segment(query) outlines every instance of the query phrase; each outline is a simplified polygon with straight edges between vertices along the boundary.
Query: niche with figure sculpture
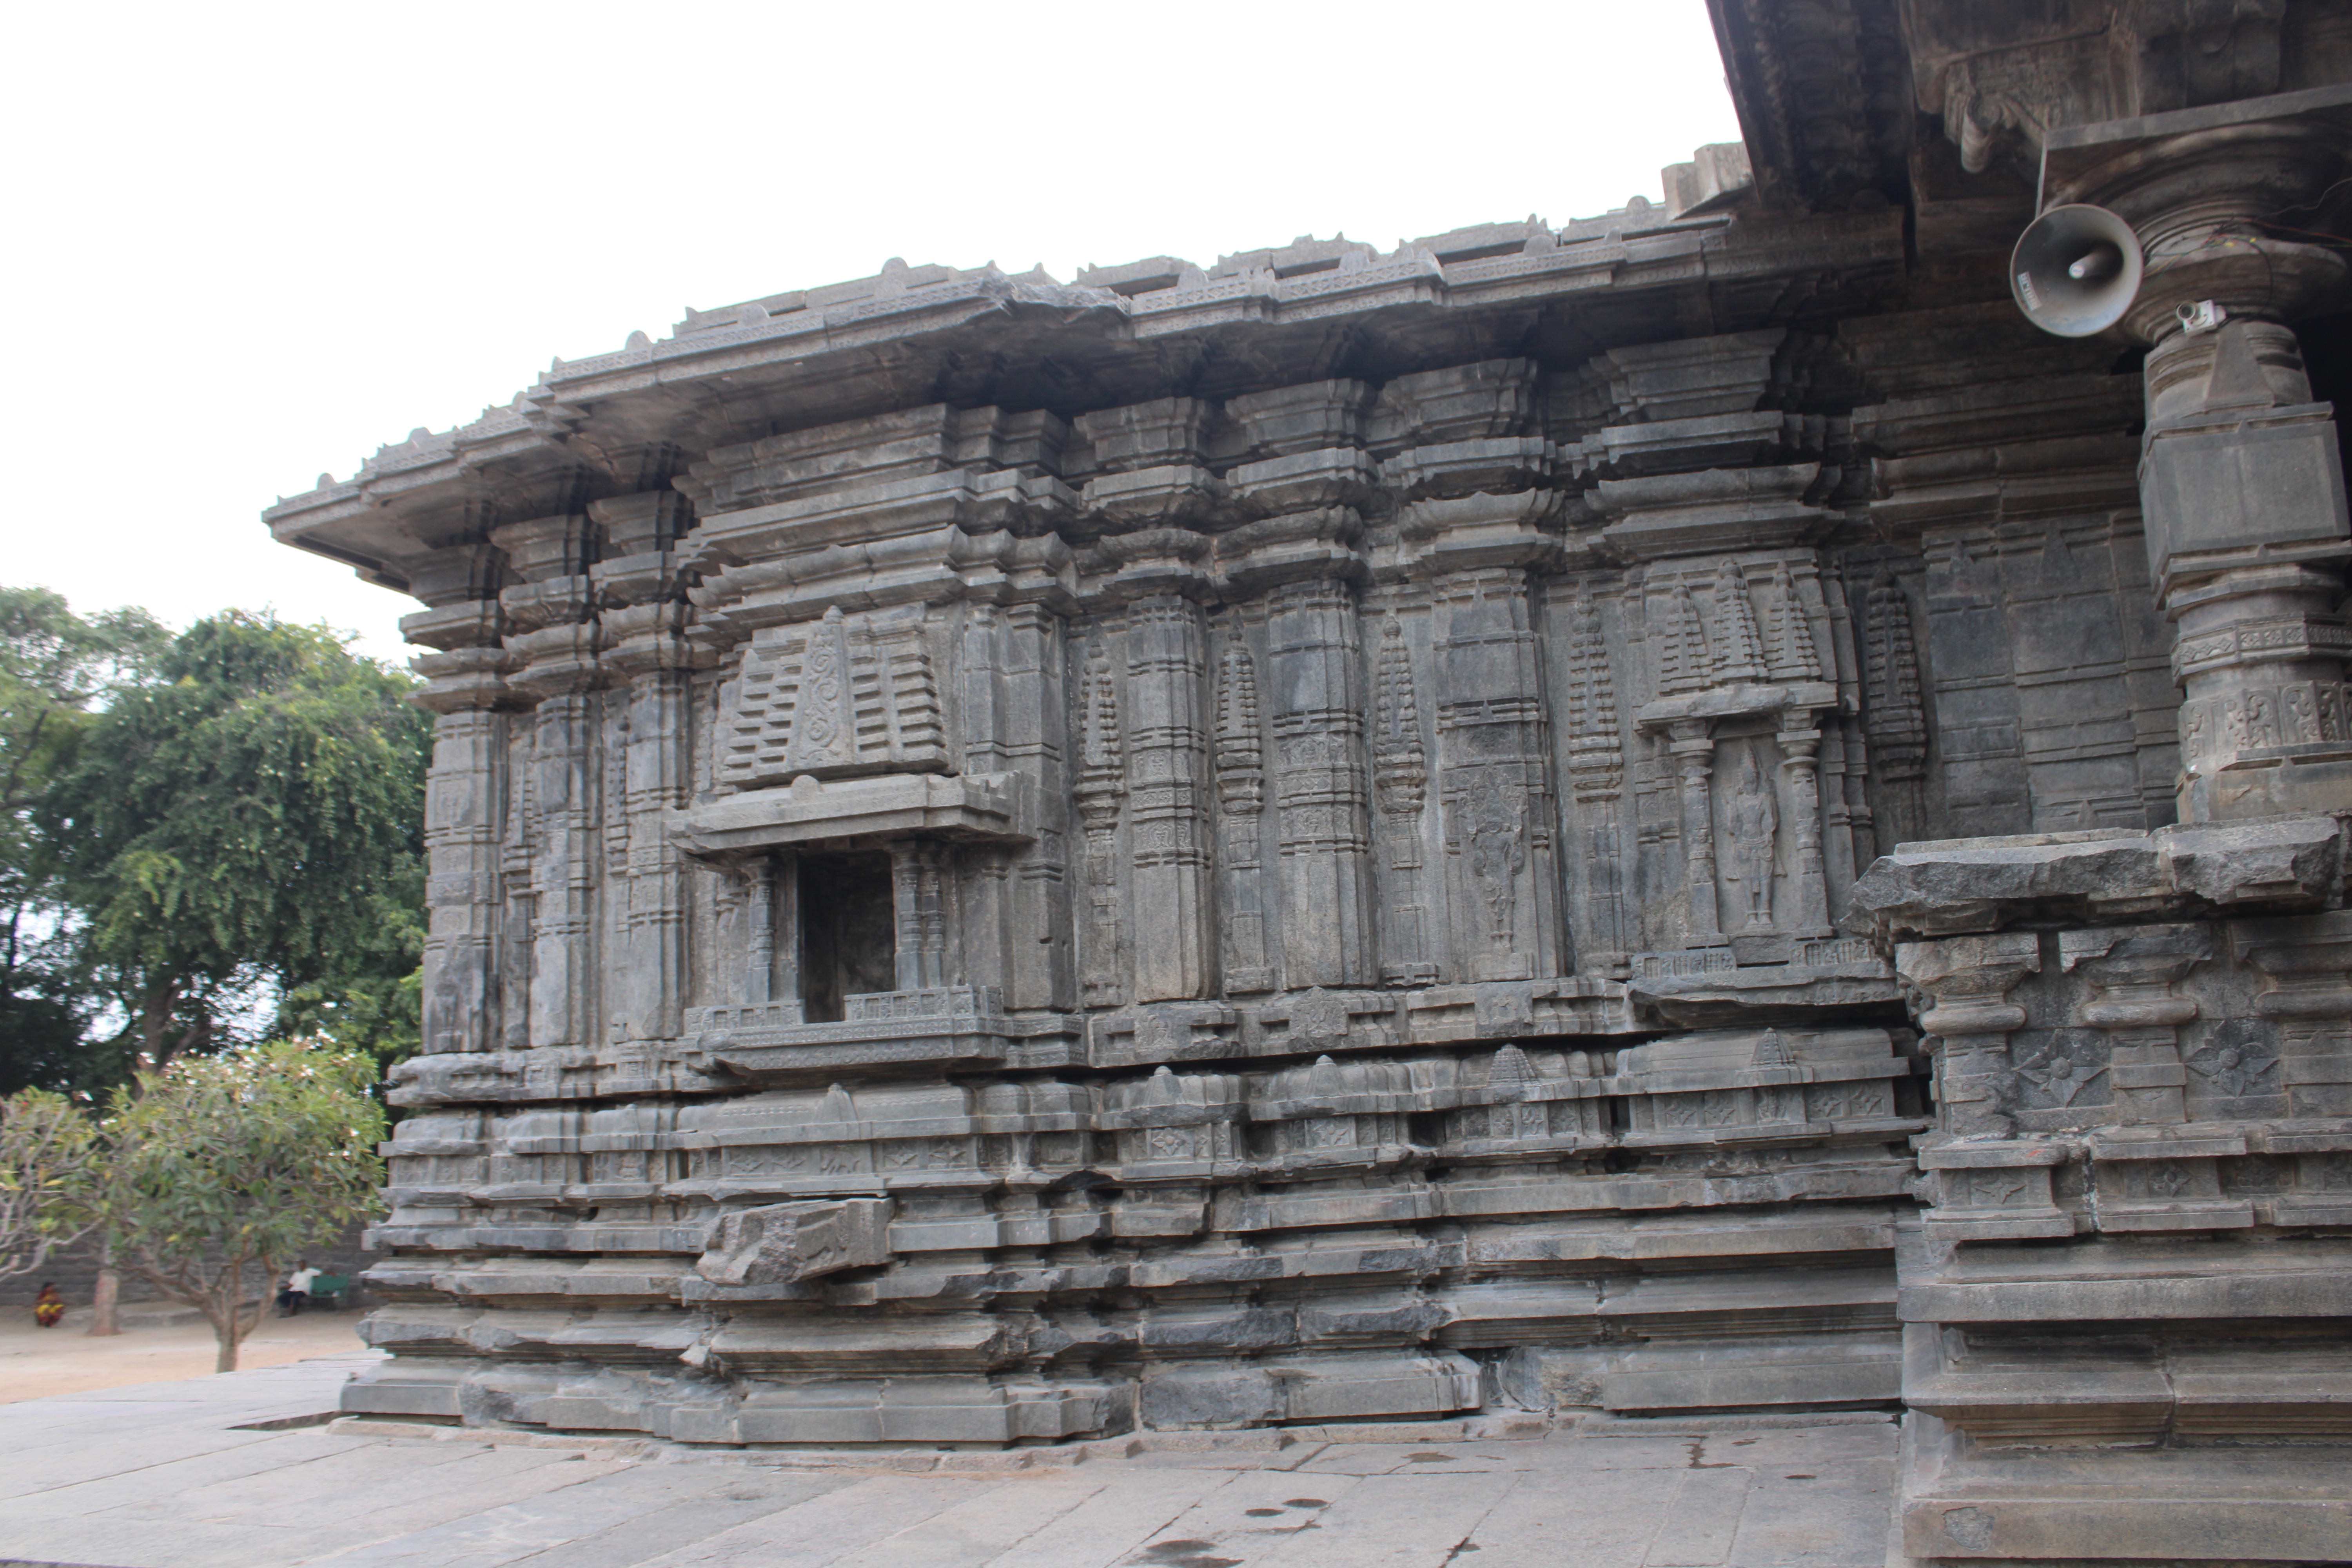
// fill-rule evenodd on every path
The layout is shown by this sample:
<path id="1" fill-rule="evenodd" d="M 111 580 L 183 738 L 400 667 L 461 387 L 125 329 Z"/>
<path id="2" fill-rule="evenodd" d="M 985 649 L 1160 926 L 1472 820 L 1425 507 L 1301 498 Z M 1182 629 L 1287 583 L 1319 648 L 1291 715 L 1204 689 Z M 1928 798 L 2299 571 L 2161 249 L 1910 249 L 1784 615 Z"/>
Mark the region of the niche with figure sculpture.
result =
<path id="1" fill-rule="evenodd" d="M 1715 865 L 1720 932 L 1745 962 L 1770 962 L 1785 958 L 1790 939 L 1829 935 L 1822 901 L 1819 801 L 1811 789 L 1808 747 L 1783 744 L 1791 737 L 1763 727 L 1724 725 L 1717 732 L 1711 795 L 1716 847 Z"/>

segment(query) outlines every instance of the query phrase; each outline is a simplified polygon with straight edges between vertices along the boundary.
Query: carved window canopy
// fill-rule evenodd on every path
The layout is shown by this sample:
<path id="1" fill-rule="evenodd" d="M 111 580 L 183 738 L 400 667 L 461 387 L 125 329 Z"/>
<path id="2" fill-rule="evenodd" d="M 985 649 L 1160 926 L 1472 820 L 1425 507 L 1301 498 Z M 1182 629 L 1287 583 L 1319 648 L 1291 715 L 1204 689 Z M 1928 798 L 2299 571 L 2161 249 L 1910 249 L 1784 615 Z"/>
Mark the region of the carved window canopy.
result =
<path id="1" fill-rule="evenodd" d="M 728 695 L 719 781 L 739 786 L 778 784 L 804 774 L 833 778 L 898 771 L 946 773 L 952 767 L 942 725 L 940 696 L 920 614 L 845 616 L 835 605 L 817 622 L 759 632 Z"/>
<path id="2" fill-rule="evenodd" d="M 1841 705 L 1837 688 L 1829 682 L 1796 682 L 1767 685 L 1738 684 L 1656 700 L 1641 707 L 1636 715 L 1637 725 L 1646 730 L 1692 720 L 1711 720 L 1759 715 L 1800 715 L 1821 710 L 1835 710 Z"/>
<path id="3" fill-rule="evenodd" d="M 918 837 L 970 843 L 1021 845 L 1034 841 L 1034 814 L 1020 777 L 1005 773 L 946 776 L 929 773 L 898 773 L 824 781 L 804 774 L 789 785 L 743 792 L 697 805 L 673 815 L 670 837 L 684 853 L 709 860 L 724 861 L 781 847 Z"/>

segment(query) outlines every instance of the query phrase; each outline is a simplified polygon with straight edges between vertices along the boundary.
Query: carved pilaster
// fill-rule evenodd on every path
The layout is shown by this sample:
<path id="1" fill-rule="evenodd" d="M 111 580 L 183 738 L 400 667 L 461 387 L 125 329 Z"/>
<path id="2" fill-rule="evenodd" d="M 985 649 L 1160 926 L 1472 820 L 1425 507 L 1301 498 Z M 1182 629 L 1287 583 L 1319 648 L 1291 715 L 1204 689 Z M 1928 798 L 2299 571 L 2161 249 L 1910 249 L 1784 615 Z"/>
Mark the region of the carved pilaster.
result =
<path id="1" fill-rule="evenodd" d="M 1267 637 L 1272 683 L 1276 826 L 1282 879 L 1284 976 L 1287 987 L 1369 984 L 1372 961 L 1368 915 L 1370 889 L 1361 661 L 1355 592 L 1346 582 L 1321 578 L 1276 587 L 1267 598 Z"/>
<path id="2" fill-rule="evenodd" d="M 1794 907 L 1786 926 L 1793 936 L 1811 938 L 1831 935 L 1822 842 L 1817 755 L 1822 740 L 1818 729 L 1781 730 L 1775 737 L 1781 753 L 1780 768 L 1786 776 L 1795 844 Z"/>
<path id="3" fill-rule="evenodd" d="M 1577 943 L 1580 969 L 1612 971 L 1625 963 L 1635 942 L 1626 910 L 1626 876 L 1621 814 L 1624 761 L 1612 659 L 1601 614 L 1589 586 L 1580 584 L 1568 607 L 1568 677 L 1564 702 L 1569 734 L 1567 774 L 1574 808 L 1570 817 L 1571 847 L 1581 848 L 1583 930 Z"/>
<path id="4" fill-rule="evenodd" d="M 593 1044 L 595 1037 L 596 951 L 594 926 L 599 865 L 595 850 L 597 818 L 596 699 L 587 691 L 563 690 L 545 698 L 536 710 L 531 749 L 533 820 L 539 830 L 531 868 L 533 918 L 529 1043 L 532 1047 Z"/>
<path id="5" fill-rule="evenodd" d="M 1189 999 L 1207 994 L 1213 965 L 1206 947 L 1210 910 L 1204 784 L 1207 734 L 1201 710 L 1207 664 L 1201 610 L 1190 598 L 1173 592 L 1140 596 L 1127 616 L 1130 844 L 1136 930 L 1133 955 L 1136 1002 Z"/>
<path id="6" fill-rule="evenodd" d="M 954 668 L 957 701 L 952 706 L 950 747 L 960 741 L 962 773 L 981 774 L 1013 770 L 1013 749 L 1008 735 L 1003 677 L 1005 630 L 998 607 L 984 601 L 963 605 Z M 1013 909 L 1014 857 L 996 849 L 974 849 L 960 857 L 956 889 L 961 926 L 971 937 L 971 946 L 961 954 L 972 984 L 995 987 L 1009 999 L 1016 994 L 1010 974 L 1029 955 L 1016 932 Z M 1034 773 L 1037 760 L 1033 747 L 1023 759 L 1022 771 Z"/>
<path id="7" fill-rule="evenodd" d="M 1720 921 L 1727 931 L 1744 937 L 1778 931 L 1783 923 L 1775 918 L 1774 899 L 1779 866 L 1780 810 L 1775 788 L 1768 772 L 1759 763 L 1756 745 L 1740 747 L 1738 770 L 1724 805 L 1729 880 L 1740 889 L 1734 906 Z"/>
<path id="8" fill-rule="evenodd" d="M 1263 855 L 1264 767 L 1258 691 L 1254 662 L 1244 641 L 1236 634 L 1227 642 L 1219 661 L 1216 696 L 1214 773 L 1219 800 L 1227 901 L 1223 923 L 1226 990 L 1234 994 L 1270 991 L 1276 983 L 1266 943 Z"/>
<path id="9" fill-rule="evenodd" d="M 763 1005 L 774 999 L 776 961 L 779 946 L 777 925 L 777 862 L 773 856 L 763 854 L 756 856 L 744 867 L 745 905 L 745 963 L 741 999 L 748 1005 Z"/>
<path id="10" fill-rule="evenodd" d="M 506 718 L 493 710 L 465 709 L 436 715 L 432 764 L 427 783 L 425 837 L 427 857 L 429 927 L 422 975 L 424 1049 L 429 1053 L 496 1050 L 499 910 L 499 847 L 502 828 L 508 740 Z"/>
<path id="11" fill-rule="evenodd" d="M 893 880 L 897 989 L 910 992 L 950 984 L 947 910 L 951 900 L 952 870 L 948 853 L 939 843 L 926 840 L 902 840 L 890 845 Z"/>
<path id="12" fill-rule="evenodd" d="M 1428 910 L 1422 884 L 1423 859 L 1422 826 L 1428 778 L 1427 759 L 1410 649 L 1400 620 L 1392 614 L 1384 620 L 1374 686 L 1372 750 L 1374 791 L 1387 851 L 1390 897 L 1384 933 L 1383 980 L 1424 984 L 1436 979 L 1436 966 L 1431 956 Z"/>
<path id="13" fill-rule="evenodd" d="M 1084 837 L 1087 921 L 1080 932 L 1085 998 L 1089 1005 L 1115 1005 L 1125 999 L 1117 836 L 1126 784 L 1118 694 L 1108 652 L 1099 639 L 1089 644 L 1080 695 L 1081 752 L 1078 781 L 1074 793 Z"/>
<path id="14" fill-rule="evenodd" d="M 603 661 L 627 681 L 625 721 L 615 788 L 607 792 L 607 830 L 619 839 L 625 902 L 617 911 L 621 950 L 607 967 L 615 978 L 616 1023 L 628 1037 L 653 1040 L 677 1037 L 688 984 L 688 870 L 667 831 L 668 815 L 688 802 L 692 650 L 682 634 L 690 615 L 686 605 L 673 601 L 616 607 L 604 612 L 601 627 L 609 646 Z"/>
<path id="15" fill-rule="evenodd" d="M 509 725 L 507 739 L 507 802 L 499 865 L 502 898 L 499 953 L 499 1044 L 501 1050 L 520 1051 L 530 1047 L 536 904 L 535 861 L 540 837 L 532 754 L 536 719 L 519 719 Z"/>
<path id="16" fill-rule="evenodd" d="M 499 1047 L 501 905 L 500 844 L 507 828 L 509 725 L 503 712 L 520 698 L 503 679 L 518 662 L 498 645 L 505 627 L 496 592 L 504 563 L 487 543 L 435 550 L 404 562 L 412 588 L 429 606 L 402 618 L 404 636 L 430 650 L 413 661 L 426 682 L 409 700 L 436 715 L 434 750 L 426 787 L 425 837 L 427 864 L 428 931 L 423 955 L 422 1035 L 426 1053 L 490 1051 Z"/>
<path id="17" fill-rule="evenodd" d="M 1940 1131 L 1965 1136 L 2015 1133 L 2014 1119 L 2003 1106 L 2004 1087 L 2010 1073 L 2009 1036 L 2026 1023 L 2025 1010 L 2005 1001 L 2009 992 L 2042 966 L 2039 938 L 2030 931 L 1899 944 L 1895 965 L 1903 981 L 1926 995 L 1930 1004 L 1917 1019 L 1938 1073 L 1937 1103 Z"/>
<path id="18" fill-rule="evenodd" d="M 1680 779 L 1682 831 L 1687 906 L 1686 945 L 1698 947 L 1720 945 L 1724 938 L 1718 914 L 1712 791 L 1715 745 L 1706 720 L 1682 720 L 1672 724 L 1668 747 Z"/>
<path id="19" fill-rule="evenodd" d="M 2187 1075 L 2179 1047 L 2179 1029 L 2199 1016 L 2196 1000 L 2174 994 L 2173 986 L 2210 955 L 2210 933 L 2201 926 L 2154 926 L 2061 932 L 2060 948 L 2063 969 L 2078 973 L 2100 995 L 2080 1008 L 2081 1022 L 2109 1034 L 2112 1043 L 2109 1079 L 2120 1122 L 2143 1124 L 2176 1123 L 2186 1120 L 2184 1095 Z"/>
<path id="20" fill-rule="evenodd" d="M 2340 911 L 2298 919 L 2237 922 L 2230 928 L 2238 962 L 2258 970 L 2270 984 L 2254 999 L 2255 1013 L 2277 1029 L 2281 1079 L 2290 1117 L 2300 1119 L 2352 1117 L 2352 912 Z"/>
<path id="21" fill-rule="evenodd" d="M 588 573 L 595 554 L 595 529 L 586 515 L 564 513 L 502 525 L 490 535 L 525 581 L 501 590 L 501 611 L 511 628 L 506 649 L 524 666 L 511 679 L 516 689 L 539 698 L 530 735 L 526 806 L 520 842 L 511 846 L 507 865 L 510 909 L 528 911 L 528 1022 L 516 1043 L 541 1047 L 596 1042 L 599 945 L 596 930 L 601 782 L 597 766 L 602 715 L 596 692 L 608 675 L 597 658 L 601 636 L 593 614 L 602 594 Z M 528 901 L 514 895 L 528 888 Z"/>
<path id="22" fill-rule="evenodd" d="M 961 708 L 958 715 L 963 772 L 993 773 L 1008 766 L 1011 755 L 1002 710 L 1002 683 L 1000 679 L 1000 617 L 994 606 L 981 602 L 965 607 L 961 637 Z"/>
<path id="23" fill-rule="evenodd" d="M 1008 1007 L 1015 1009 L 1067 1008 L 1074 1001 L 1071 968 L 1068 828 L 1069 752 L 1065 689 L 1066 624 L 1062 616 L 1038 604 L 1024 602 L 1004 609 L 1000 641 L 1003 677 L 997 686 L 999 745 L 1006 766 L 1034 779 L 1040 815 L 1037 842 L 1017 858 L 1010 871 L 1007 914 L 1002 923 L 1006 947 L 1002 981 Z"/>

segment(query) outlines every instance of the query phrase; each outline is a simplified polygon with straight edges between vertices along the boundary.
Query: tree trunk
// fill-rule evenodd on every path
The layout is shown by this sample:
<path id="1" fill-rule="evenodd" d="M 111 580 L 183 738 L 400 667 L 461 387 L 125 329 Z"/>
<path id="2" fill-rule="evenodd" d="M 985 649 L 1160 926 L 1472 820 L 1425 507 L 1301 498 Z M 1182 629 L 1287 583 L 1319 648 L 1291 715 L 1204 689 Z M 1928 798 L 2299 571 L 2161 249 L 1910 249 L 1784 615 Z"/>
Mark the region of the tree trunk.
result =
<path id="1" fill-rule="evenodd" d="M 261 1300 L 254 1307 L 249 1320 L 246 1310 L 244 1283 L 249 1263 L 241 1259 L 226 1267 L 215 1279 L 205 1311 L 215 1331 L 217 1351 L 215 1373 L 236 1371 L 241 1342 L 255 1328 L 268 1307 L 281 1274 L 274 1260 L 261 1259 L 263 1274 Z"/>
<path id="2" fill-rule="evenodd" d="M 209 1014 L 200 1010 L 197 1019 L 182 1036 L 177 1045 L 165 1059 L 185 1054 L 208 1042 L 210 1027 Z M 163 1064 L 157 1063 L 159 1070 Z"/>
<path id="3" fill-rule="evenodd" d="M 143 997 L 141 1021 L 142 1047 L 141 1065 L 150 1071 L 159 1070 L 167 1056 L 164 1038 L 178 995 L 177 982 L 165 981 L 151 986 Z"/>
<path id="4" fill-rule="evenodd" d="M 120 1275 L 114 1265 L 114 1247 L 110 1231 L 100 1237 L 99 1269 L 93 1294 L 91 1324 L 86 1331 L 88 1336 L 112 1336 L 121 1333 L 117 1310 L 120 1289 Z"/>

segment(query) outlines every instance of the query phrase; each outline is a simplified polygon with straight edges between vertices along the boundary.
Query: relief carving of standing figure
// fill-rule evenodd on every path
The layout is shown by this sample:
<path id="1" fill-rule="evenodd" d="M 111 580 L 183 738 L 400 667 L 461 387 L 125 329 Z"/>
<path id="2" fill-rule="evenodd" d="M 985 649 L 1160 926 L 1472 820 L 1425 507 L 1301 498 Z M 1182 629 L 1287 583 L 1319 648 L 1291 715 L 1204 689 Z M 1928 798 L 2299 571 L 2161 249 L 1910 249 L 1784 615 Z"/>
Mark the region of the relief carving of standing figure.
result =
<path id="1" fill-rule="evenodd" d="M 1513 901 L 1516 879 L 1526 864 L 1524 794 L 1507 786 L 1491 772 L 1475 787 L 1470 805 L 1471 873 L 1483 890 L 1490 919 L 1489 937 L 1498 947 L 1507 947 L 1514 939 Z"/>
<path id="2" fill-rule="evenodd" d="M 1745 929 L 1769 928 L 1771 923 L 1771 901 L 1778 814 L 1771 792 L 1761 778 L 1752 747 L 1744 752 L 1740 781 L 1728 805 L 1731 878 L 1742 883 L 1747 907 Z"/>

